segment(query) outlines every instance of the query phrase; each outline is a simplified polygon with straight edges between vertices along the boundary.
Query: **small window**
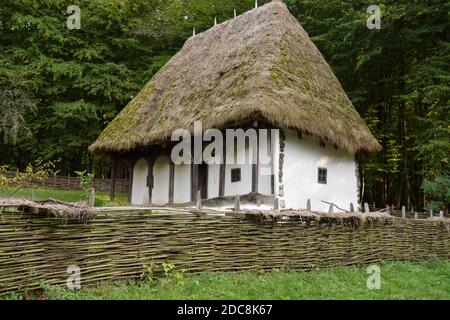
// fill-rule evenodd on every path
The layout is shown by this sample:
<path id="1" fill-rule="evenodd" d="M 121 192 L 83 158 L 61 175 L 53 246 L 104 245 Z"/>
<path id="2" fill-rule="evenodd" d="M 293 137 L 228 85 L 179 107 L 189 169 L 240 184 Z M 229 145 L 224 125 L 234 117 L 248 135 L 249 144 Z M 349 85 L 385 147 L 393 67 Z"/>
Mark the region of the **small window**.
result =
<path id="1" fill-rule="evenodd" d="M 323 184 L 327 184 L 327 169 L 325 168 L 319 168 L 318 171 L 318 183 Z"/>
<path id="2" fill-rule="evenodd" d="M 241 169 L 239 168 L 235 168 L 237 169 L 232 169 L 231 172 L 231 182 L 233 183 L 242 181 L 241 180 Z"/>

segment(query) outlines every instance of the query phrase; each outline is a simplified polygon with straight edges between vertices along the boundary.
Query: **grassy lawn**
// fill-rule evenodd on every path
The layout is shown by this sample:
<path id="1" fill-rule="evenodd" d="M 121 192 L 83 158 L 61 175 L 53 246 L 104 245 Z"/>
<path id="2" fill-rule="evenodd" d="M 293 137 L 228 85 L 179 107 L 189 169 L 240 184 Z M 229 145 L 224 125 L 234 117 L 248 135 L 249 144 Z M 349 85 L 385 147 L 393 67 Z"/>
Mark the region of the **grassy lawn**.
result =
<path id="1" fill-rule="evenodd" d="M 35 189 L 34 191 L 36 200 L 45 200 L 50 198 L 55 199 L 62 201 L 71 203 L 85 201 L 86 194 L 82 191 L 64 190 L 58 189 Z M 127 205 L 128 201 L 127 195 L 123 193 L 116 193 L 116 200 L 113 204 L 109 200 L 109 192 L 96 192 L 95 206 L 100 207 L 108 206 Z M 24 198 L 31 199 L 32 190 L 28 188 L 19 190 L 14 196 Z"/>
<path id="2" fill-rule="evenodd" d="M 325 269 L 308 272 L 295 272 L 291 271 L 260 273 L 208 273 L 197 275 L 186 275 L 175 272 L 160 280 L 129 283 L 105 283 L 97 287 L 83 289 L 75 292 L 55 287 L 45 287 L 41 298 L 48 299 L 140 299 L 165 299 L 169 300 L 188 299 L 248 299 L 252 300 L 263 299 L 394 299 L 450 299 L 450 261 L 444 261 L 435 259 L 422 263 L 381 263 L 381 290 L 369 290 L 366 285 L 368 276 L 366 267 L 344 267 Z"/>

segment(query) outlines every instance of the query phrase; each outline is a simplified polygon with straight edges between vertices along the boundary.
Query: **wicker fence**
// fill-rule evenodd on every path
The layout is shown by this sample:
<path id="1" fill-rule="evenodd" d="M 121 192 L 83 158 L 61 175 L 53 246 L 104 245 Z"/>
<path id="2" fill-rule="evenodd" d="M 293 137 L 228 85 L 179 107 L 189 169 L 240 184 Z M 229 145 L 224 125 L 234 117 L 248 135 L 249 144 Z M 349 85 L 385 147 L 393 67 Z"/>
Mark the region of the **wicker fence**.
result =
<path id="1" fill-rule="evenodd" d="M 67 190 L 80 190 L 80 182 L 79 178 L 75 177 L 67 176 L 54 176 L 46 179 L 39 187 L 53 188 Z M 93 180 L 93 187 L 96 191 L 100 191 L 107 192 L 111 190 L 112 179 L 101 179 L 97 178 Z M 116 179 L 116 192 L 128 193 L 128 180 L 124 179 Z M 14 176 L 15 172 L 8 172 L 7 175 L 10 176 Z"/>
<path id="2" fill-rule="evenodd" d="M 12 290 L 35 289 L 42 283 L 65 285 L 68 277 L 67 269 L 71 264 L 81 267 L 81 281 L 83 286 L 102 281 L 139 278 L 148 267 L 159 273 L 163 262 L 174 264 L 177 269 L 186 269 L 191 272 L 218 271 L 268 270 L 278 268 L 308 269 L 312 268 L 373 263 L 383 260 L 401 260 L 418 261 L 434 256 L 450 260 L 450 235 L 446 223 L 439 221 L 394 218 L 386 222 L 372 223 L 355 227 L 342 225 L 308 225 L 297 221 L 273 222 L 243 221 L 229 216 L 212 216 L 200 217 L 190 214 L 153 212 L 144 214 L 104 214 L 87 224 L 62 224 L 53 219 L 28 217 L 20 214 L 4 213 L 0 221 L 0 293 L 4 294 Z"/>

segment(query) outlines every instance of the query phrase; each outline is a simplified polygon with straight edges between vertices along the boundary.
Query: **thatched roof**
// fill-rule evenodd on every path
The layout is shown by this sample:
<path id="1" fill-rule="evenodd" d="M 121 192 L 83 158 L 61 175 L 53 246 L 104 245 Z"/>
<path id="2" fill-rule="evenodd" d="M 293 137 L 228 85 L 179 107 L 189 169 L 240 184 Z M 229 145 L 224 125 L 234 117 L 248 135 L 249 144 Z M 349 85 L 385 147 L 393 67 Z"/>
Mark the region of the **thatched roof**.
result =
<path id="1" fill-rule="evenodd" d="M 277 126 L 300 130 L 330 142 L 350 152 L 379 150 L 380 146 L 346 95 L 342 87 L 323 57 L 296 19 L 292 16 L 284 3 L 276 0 L 261 7 L 245 13 L 232 20 L 227 21 L 187 40 L 183 47 L 147 84 L 141 91 L 108 126 L 90 148 L 92 152 L 102 153 L 125 152 L 144 147 L 163 143 L 169 140 L 174 129 L 185 128 L 192 131 L 194 121 L 202 120 L 204 129 L 228 127 L 252 120 L 261 120 Z"/>

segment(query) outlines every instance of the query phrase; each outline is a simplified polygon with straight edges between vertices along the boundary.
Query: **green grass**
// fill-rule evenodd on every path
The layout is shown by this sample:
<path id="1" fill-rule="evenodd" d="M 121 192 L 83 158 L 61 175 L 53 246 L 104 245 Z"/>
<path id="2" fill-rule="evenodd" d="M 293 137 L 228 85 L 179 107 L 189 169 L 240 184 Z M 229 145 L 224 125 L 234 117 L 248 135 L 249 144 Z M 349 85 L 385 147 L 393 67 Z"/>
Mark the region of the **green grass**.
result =
<path id="1" fill-rule="evenodd" d="M 251 300 L 264 299 L 376 299 L 450 299 L 450 261 L 433 259 L 427 262 L 417 263 L 381 263 L 381 290 L 367 290 L 367 267 L 342 267 L 301 272 L 290 271 L 261 273 L 206 273 L 198 275 L 185 275 L 181 273 L 174 272 L 162 279 L 154 281 L 107 283 L 102 284 L 97 287 L 87 288 L 77 291 L 71 291 L 52 286 L 46 286 L 40 298 L 47 299 L 124 299 L 128 300 L 159 299 L 175 300 L 184 299 L 247 299 Z"/>
<path id="2" fill-rule="evenodd" d="M 36 200 L 46 200 L 50 198 L 66 202 L 72 203 L 86 201 L 86 196 L 83 191 L 64 190 L 58 189 L 48 189 L 41 188 L 37 189 L 34 189 L 35 197 Z M 123 193 L 116 193 L 116 199 L 114 203 L 109 202 L 109 192 L 96 192 L 95 207 L 115 206 L 120 205 L 127 205 L 128 201 L 127 195 Z M 16 197 L 31 199 L 32 189 L 26 188 L 25 189 L 21 189 L 13 196 Z M 89 197 L 88 193 L 87 197 Z"/>

